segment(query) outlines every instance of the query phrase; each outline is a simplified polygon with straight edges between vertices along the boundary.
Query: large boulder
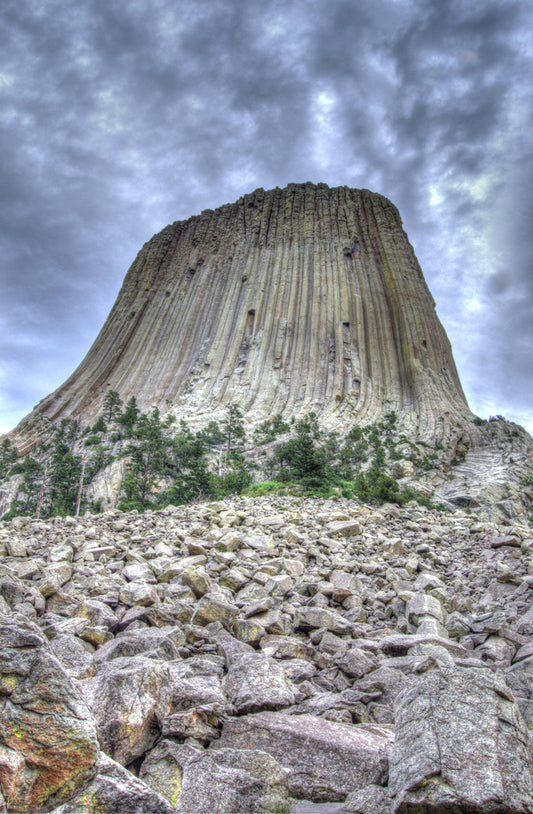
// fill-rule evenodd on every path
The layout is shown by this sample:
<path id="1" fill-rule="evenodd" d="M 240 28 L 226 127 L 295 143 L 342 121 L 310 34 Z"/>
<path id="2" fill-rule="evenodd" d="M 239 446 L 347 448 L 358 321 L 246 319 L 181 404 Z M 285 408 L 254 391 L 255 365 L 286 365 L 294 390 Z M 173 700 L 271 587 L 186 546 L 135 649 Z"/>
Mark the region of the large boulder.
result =
<path id="1" fill-rule="evenodd" d="M 95 721 L 80 692 L 52 652 L 46 639 L 34 624 L 3 616 L 0 620 L 1 631 L 0 644 L 0 789 L 10 811 L 23 812 L 36 812 L 45 810 L 66 800 L 95 773 L 99 750 Z"/>
<path id="2" fill-rule="evenodd" d="M 533 807 L 532 764 L 528 744 L 528 733 L 517 706 L 502 676 L 483 668 L 454 667 L 411 677 L 407 686 L 397 697 L 395 705 L 395 739 L 390 758 L 390 786 L 394 814 L 426 814 L 461 811 L 470 814 L 531 814 Z"/>
<path id="3" fill-rule="evenodd" d="M 227 748 L 207 751 L 171 741 L 162 741 L 147 757 L 141 768 L 141 775 L 145 782 L 164 796 L 183 814 L 231 814 L 288 810 L 288 793 L 286 783 L 286 772 L 273 757 L 260 750 L 238 750 Z"/>
<path id="4" fill-rule="evenodd" d="M 275 710 L 292 705 L 296 701 L 295 687 L 286 677 L 285 672 L 281 664 L 263 652 L 258 652 L 244 642 L 239 642 L 223 629 L 210 626 L 209 630 L 212 640 L 216 641 L 225 656 L 228 670 L 223 683 L 224 691 L 230 703 L 239 714 L 265 710 Z"/>
<path id="5" fill-rule="evenodd" d="M 52 811 L 51 814 L 174 814 L 175 808 L 162 796 L 102 752 L 98 767 L 98 773 L 89 784 L 76 794 L 67 802 Z"/>
<path id="6" fill-rule="evenodd" d="M 373 725 L 352 725 L 332 722 L 313 715 L 289 715 L 277 712 L 262 712 L 238 718 L 229 718 L 225 721 L 220 739 L 212 744 L 211 751 L 226 747 L 241 749 L 259 749 L 268 753 L 290 770 L 287 782 L 292 796 L 320 802 L 344 800 L 350 792 L 372 784 L 383 785 L 387 781 L 388 764 L 387 751 L 393 736 L 390 729 Z"/>
<path id="7" fill-rule="evenodd" d="M 218 735 L 218 722 L 226 708 L 226 699 L 221 687 L 222 659 L 217 656 L 207 657 L 197 656 L 181 661 L 174 661 L 168 663 L 169 679 L 167 687 L 168 701 L 161 722 L 162 735 L 183 738 L 192 737 L 201 741 L 207 741 Z"/>
<path id="8" fill-rule="evenodd" d="M 97 650 L 94 659 L 96 667 L 100 667 L 108 661 L 123 657 L 129 657 L 143 654 L 150 657 L 165 660 L 180 658 L 179 649 L 185 642 L 185 637 L 180 627 L 174 626 L 164 626 L 160 628 L 142 628 L 121 633 L 114 639 L 107 642 Z"/>
<path id="9" fill-rule="evenodd" d="M 152 747 L 160 734 L 160 722 L 167 710 L 168 696 L 169 670 L 165 663 L 142 656 L 115 658 L 105 664 L 96 677 L 79 682 L 97 722 L 99 739 L 103 750 L 124 767 Z"/>

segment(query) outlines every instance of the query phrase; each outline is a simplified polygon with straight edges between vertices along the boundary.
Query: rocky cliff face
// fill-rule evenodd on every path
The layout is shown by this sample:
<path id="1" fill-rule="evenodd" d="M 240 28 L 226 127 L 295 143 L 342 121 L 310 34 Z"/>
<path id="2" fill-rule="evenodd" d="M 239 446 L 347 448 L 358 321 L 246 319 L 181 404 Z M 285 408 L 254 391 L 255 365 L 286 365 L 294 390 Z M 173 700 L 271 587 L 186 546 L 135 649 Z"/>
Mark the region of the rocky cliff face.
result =
<path id="1" fill-rule="evenodd" d="M 294 417 L 314 410 L 324 424 L 343 427 L 373 421 L 385 412 L 396 411 L 407 427 L 430 439 L 441 439 L 452 422 L 470 418 L 447 338 L 435 312 L 434 304 L 396 208 L 385 197 L 368 191 L 306 183 L 266 191 L 259 189 L 234 203 L 166 227 L 143 247 L 128 273 L 112 311 L 88 355 L 67 382 L 38 405 L 21 426 L 17 437 L 27 446 L 39 434 L 39 420 L 78 416 L 87 421 L 95 419 L 108 387 L 119 392 L 124 400 L 133 394 L 144 411 L 156 406 L 161 410 L 207 422 L 228 403 L 237 402 L 251 424 L 277 413 Z"/>

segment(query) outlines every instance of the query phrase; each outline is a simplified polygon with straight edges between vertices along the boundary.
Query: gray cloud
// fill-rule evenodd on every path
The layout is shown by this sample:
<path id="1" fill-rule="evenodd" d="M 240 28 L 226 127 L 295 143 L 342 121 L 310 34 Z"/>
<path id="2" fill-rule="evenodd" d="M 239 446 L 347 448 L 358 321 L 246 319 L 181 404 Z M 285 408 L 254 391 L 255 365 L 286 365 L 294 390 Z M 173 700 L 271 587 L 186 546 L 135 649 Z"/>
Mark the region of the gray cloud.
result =
<path id="1" fill-rule="evenodd" d="M 533 155 L 530 138 L 533 6 L 526 0 L 486 0 L 482 3 L 421 0 L 331 0 L 187 0 L 73 1 L 4 0 L 0 13 L 0 323 L 0 426 L 10 426 L 72 371 L 99 330 L 131 261 L 144 241 L 169 222 L 233 200 L 251 189 L 308 180 L 367 187 L 386 194 L 398 205 L 453 345 L 463 382 L 474 410 L 507 414 L 533 426 L 533 382 L 532 273 Z"/>

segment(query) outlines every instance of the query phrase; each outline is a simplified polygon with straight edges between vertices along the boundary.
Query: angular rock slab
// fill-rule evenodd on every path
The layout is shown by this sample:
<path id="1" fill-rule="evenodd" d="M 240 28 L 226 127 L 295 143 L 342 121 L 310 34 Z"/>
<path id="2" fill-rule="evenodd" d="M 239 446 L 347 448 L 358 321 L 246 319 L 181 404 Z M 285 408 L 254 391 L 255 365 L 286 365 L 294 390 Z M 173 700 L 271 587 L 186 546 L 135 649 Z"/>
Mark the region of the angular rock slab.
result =
<path id="1" fill-rule="evenodd" d="M 200 753 L 184 767 L 183 782 L 176 810 L 184 814 L 229 814 L 227 812 L 247 814 L 258 813 L 266 811 L 283 811 L 288 809 L 288 797 L 286 783 L 286 773 L 277 761 L 270 755 L 258 750 L 238 750 L 222 748 L 214 752 Z"/>
<path id="2" fill-rule="evenodd" d="M 282 665 L 264 653 L 259 653 L 250 646 L 236 640 L 225 631 L 211 626 L 209 630 L 212 641 L 215 641 L 225 655 L 228 671 L 223 683 L 224 692 L 237 713 L 242 714 L 268 709 L 275 710 L 294 705 L 296 697 L 294 685 L 286 678 Z"/>
<path id="3" fill-rule="evenodd" d="M 117 762 L 125 766 L 152 747 L 160 734 L 160 722 L 168 707 L 169 670 L 165 663 L 142 656 L 131 656 L 110 660 L 97 676 L 79 683 L 98 724 L 98 733 L 102 749 Z"/>
<path id="4" fill-rule="evenodd" d="M 372 725 L 351 725 L 331 722 L 312 715 L 291 715 L 275 712 L 263 712 L 236 718 L 228 718 L 224 724 L 221 738 L 211 745 L 211 751 L 223 747 L 232 747 L 238 749 L 259 749 L 269 754 L 290 771 L 287 782 L 291 796 L 319 802 L 344 800 L 350 792 L 372 784 L 382 785 L 387 781 L 388 762 L 387 751 L 393 737 L 392 732 L 384 727 Z"/>
<path id="5" fill-rule="evenodd" d="M 98 772 L 95 778 L 82 790 L 66 803 L 53 810 L 50 814 L 174 814 L 175 808 L 163 797 L 106 755 L 102 753 L 98 768 Z"/>
<path id="6" fill-rule="evenodd" d="M 528 746 L 528 733 L 517 706 L 502 676 L 482 668 L 456 668 L 430 672 L 410 680 L 409 684 L 397 697 L 395 705 L 395 741 L 391 751 L 389 788 L 393 799 L 393 814 L 441 814 L 458 811 L 470 814 L 531 814 L 533 810 L 532 764 Z"/>
<path id="7" fill-rule="evenodd" d="M 343 812 L 350 812 L 353 814 L 391 814 L 391 803 L 388 789 L 380 786 L 371 785 L 359 791 L 353 792 L 349 795 L 344 803 Z"/>
<path id="8" fill-rule="evenodd" d="M 226 814 L 230 812 L 244 812 L 283 811 L 287 809 L 288 795 L 286 784 L 286 772 L 274 758 L 260 750 L 237 750 L 226 748 L 208 751 L 170 740 L 163 740 L 147 756 L 140 769 L 140 777 L 155 790 L 161 794 L 180 812 L 190 813 Z"/>
<path id="9" fill-rule="evenodd" d="M 37 812 L 66 801 L 75 790 L 95 773 L 99 750 L 95 722 L 81 694 L 59 662 L 52 654 L 47 641 L 35 625 L 1 616 L 0 621 L 0 789 L 10 812 Z"/>

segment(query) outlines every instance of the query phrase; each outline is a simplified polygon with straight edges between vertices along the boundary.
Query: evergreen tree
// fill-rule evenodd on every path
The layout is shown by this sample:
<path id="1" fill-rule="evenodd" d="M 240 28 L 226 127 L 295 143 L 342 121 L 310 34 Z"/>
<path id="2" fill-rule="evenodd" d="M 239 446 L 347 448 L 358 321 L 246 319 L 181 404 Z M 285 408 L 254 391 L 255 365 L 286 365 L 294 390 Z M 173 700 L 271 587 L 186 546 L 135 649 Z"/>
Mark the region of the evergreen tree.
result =
<path id="1" fill-rule="evenodd" d="M 91 433 L 105 433 L 107 430 L 107 426 L 104 420 L 103 416 L 99 416 L 96 422 L 91 428 Z"/>
<path id="2" fill-rule="evenodd" d="M 0 480 L 5 479 L 13 465 L 18 460 L 18 451 L 11 443 L 10 439 L 6 437 L 0 442 Z"/>
<path id="3" fill-rule="evenodd" d="M 186 423 L 182 420 L 180 424 L 180 433 L 171 441 L 172 451 L 172 464 L 174 483 L 167 491 L 164 497 L 165 502 L 177 505 L 187 503 L 195 499 L 215 497 L 215 484 L 213 474 L 209 471 L 206 460 L 207 448 L 206 434 L 204 430 L 193 434 Z M 211 422 L 214 427 L 218 428 L 215 422 Z"/>
<path id="4" fill-rule="evenodd" d="M 315 439 L 319 432 L 313 414 L 309 416 L 296 422 L 294 426 L 295 435 L 286 442 L 277 447 L 274 457 L 279 466 L 277 477 L 283 480 L 292 480 L 308 487 L 321 487 L 328 481 L 328 456 L 326 447 L 315 446 Z"/>
<path id="5" fill-rule="evenodd" d="M 77 421 L 70 419 L 63 419 L 56 429 L 50 462 L 49 483 L 49 489 L 43 505 L 43 516 L 58 515 L 65 516 L 74 514 L 75 510 L 82 463 L 80 455 L 74 453 L 73 448 L 79 434 L 79 427 Z"/>
<path id="6" fill-rule="evenodd" d="M 243 422 L 243 416 L 239 408 L 236 404 L 232 403 L 227 408 L 225 417 L 222 422 L 222 426 L 226 440 L 226 453 L 228 461 L 234 454 L 241 455 L 246 438 L 246 434 Z"/>
<path id="7" fill-rule="evenodd" d="M 159 478 L 170 471 L 170 462 L 168 452 L 168 442 L 164 435 L 159 412 L 156 407 L 149 416 L 143 413 L 136 418 L 135 440 L 129 448 L 128 453 L 130 459 L 123 485 L 124 497 L 120 502 L 119 507 L 124 510 L 138 509 L 142 510 L 153 504 L 152 491 Z M 131 424 L 132 433 L 135 425 Z"/>
<path id="8" fill-rule="evenodd" d="M 122 405 L 122 400 L 120 397 L 118 392 L 113 390 L 108 390 L 105 395 L 102 407 L 102 416 L 105 422 L 111 423 L 119 412 Z"/>
<path id="9" fill-rule="evenodd" d="M 134 434 L 134 429 L 140 415 L 140 411 L 137 405 L 136 399 L 133 395 L 129 400 L 124 411 L 116 416 L 115 421 L 117 423 L 124 427 L 125 433 L 127 437 L 132 437 Z"/>
<path id="10" fill-rule="evenodd" d="M 22 474 L 23 476 L 16 498 L 12 502 L 8 514 L 4 515 L 3 519 L 20 515 L 33 516 L 35 515 L 43 478 L 43 465 L 35 458 L 28 453 L 23 460 L 15 464 L 11 471 L 11 474 Z"/>

